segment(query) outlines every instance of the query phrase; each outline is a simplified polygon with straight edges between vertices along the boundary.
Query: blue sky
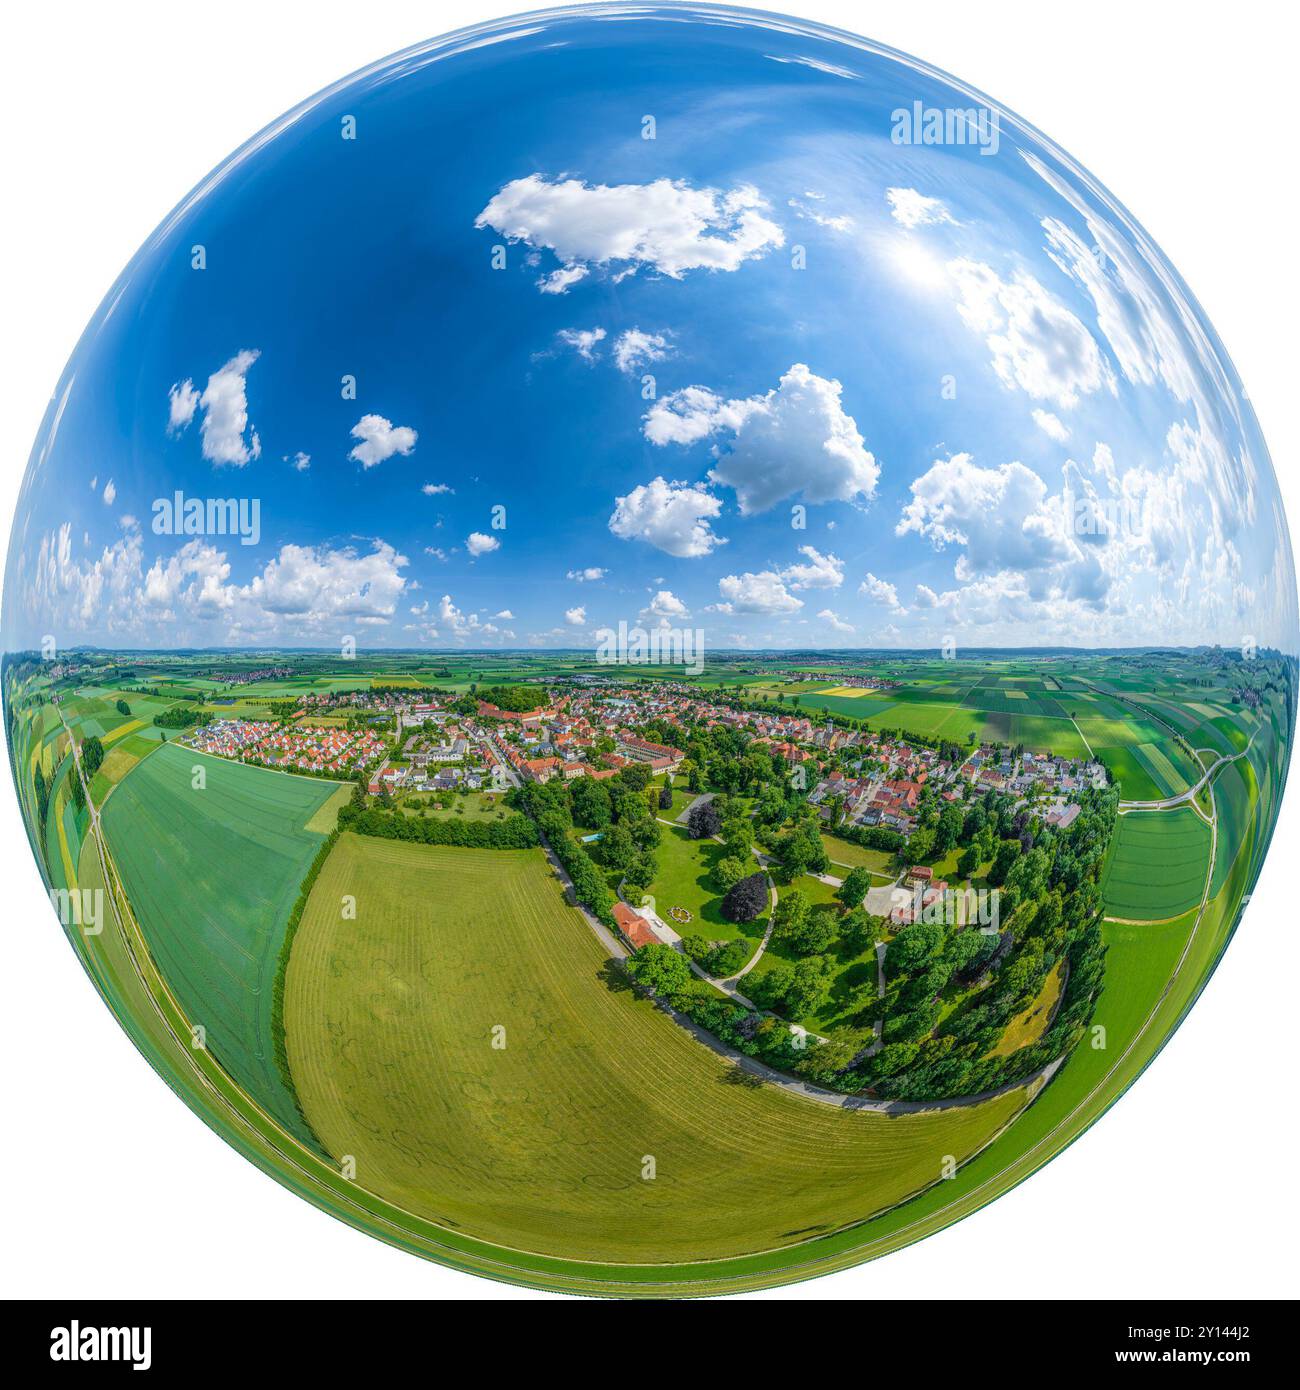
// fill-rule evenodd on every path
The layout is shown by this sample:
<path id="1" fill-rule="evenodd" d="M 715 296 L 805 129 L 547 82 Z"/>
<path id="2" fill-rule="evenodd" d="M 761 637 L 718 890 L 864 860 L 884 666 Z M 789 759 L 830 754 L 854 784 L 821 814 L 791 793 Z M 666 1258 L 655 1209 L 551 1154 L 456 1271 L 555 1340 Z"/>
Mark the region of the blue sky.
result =
<path id="1" fill-rule="evenodd" d="M 288 645 L 582 647 L 617 622 L 701 627 L 708 647 L 1142 644 L 1258 641 L 1295 650 L 1295 582 L 1275 479 L 1242 387 L 1194 300 L 1130 217 L 1068 159 L 1003 111 L 992 143 L 898 143 L 896 111 L 986 111 L 982 100 L 908 59 L 794 23 L 676 10 L 619 14 L 596 8 L 503 22 L 387 60 L 317 96 L 246 146 L 184 201 L 122 275 L 71 359 L 31 458 L 9 556 L 3 621 L 9 649 L 53 634 L 61 646 Z M 259 501 L 260 538 L 155 533 L 153 502 L 175 494 Z"/>

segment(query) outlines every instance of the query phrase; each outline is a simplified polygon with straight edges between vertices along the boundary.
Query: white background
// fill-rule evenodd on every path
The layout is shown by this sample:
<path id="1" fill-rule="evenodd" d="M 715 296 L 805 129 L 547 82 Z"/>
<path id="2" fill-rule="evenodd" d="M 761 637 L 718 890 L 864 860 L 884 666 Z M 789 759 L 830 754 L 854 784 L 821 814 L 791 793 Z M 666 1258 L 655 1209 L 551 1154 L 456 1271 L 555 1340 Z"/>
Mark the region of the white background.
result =
<path id="1" fill-rule="evenodd" d="M 4 108 L 0 389 L 6 423 L 0 471 L 0 518 L 10 519 L 27 454 L 62 366 L 103 293 L 150 231 L 188 189 L 250 134 L 337 77 L 434 33 L 512 11 L 504 4 L 225 0 L 221 5 L 64 3 L 9 8 L 0 71 Z M 534 1298 L 543 1296 L 463 1276 L 397 1252 L 327 1217 L 263 1176 L 208 1130 L 163 1085 L 112 1021 L 57 927 L 26 846 L 6 772 L 0 798 L 0 853 L 4 890 L 0 1055 L 3 1059 L 6 1259 L 0 1289 L 7 1296 L 252 1296 Z M 1189 1020 L 1130 1093 L 1096 1127 L 1027 1183 L 956 1227 L 868 1266 L 756 1298 L 1295 1296 L 1297 1008 L 1300 927 L 1293 895 L 1300 794 L 1292 792 L 1245 924 Z M 927 60 L 975 85 L 1035 124 L 1101 178 L 1149 230 L 1200 298 L 1247 384 L 1273 454 L 1290 517 L 1300 516 L 1297 476 L 1294 21 L 1278 3 L 1032 3 L 875 5 L 785 0 L 777 8 L 861 32 Z"/>

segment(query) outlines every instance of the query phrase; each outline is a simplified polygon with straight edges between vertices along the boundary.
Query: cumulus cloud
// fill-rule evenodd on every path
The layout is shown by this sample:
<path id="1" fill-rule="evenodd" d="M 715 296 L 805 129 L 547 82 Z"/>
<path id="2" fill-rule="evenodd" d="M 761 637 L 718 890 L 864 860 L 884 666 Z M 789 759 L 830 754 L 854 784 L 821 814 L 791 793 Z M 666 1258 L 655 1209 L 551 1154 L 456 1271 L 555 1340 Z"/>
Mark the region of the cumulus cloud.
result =
<path id="1" fill-rule="evenodd" d="M 309 470 L 311 460 L 310 455 L 300 450 L 291 458 L 285 455 L 285 461 L 290 463 L 295 470 L 301 472 Z"/>
<path id="2" fill-rule="evenodd" d="M 437 484 L 426 482 L 421 489 L 422 494 L 428 496 L 434 496 L 446 494 L 454 494 L 454 489 L 446 484 Z"/>
<path id="3" fill-rule="evenodd" d="M 565 345 L 575 350 L 581 358 L 589 362 L 595 361 L 595 349 L 608 336 L 604 327 L 595 327 L 590 329 L 564 329 L 559 331 L 556 336 Z"/>
<path id="4" fill-rule="evenodd" d="M 714 533 L 710 524 L 721 512 L 722 501 L 701 487 L 679 482 L 669 482 L 660 476 L 617 499 L 608 524 L 611 532 L 620 538 L 642 540 L 673 556 L 687 558 L 706 555 L 726 540 Z"/>
<path id="5" fill-rule="evenodd" d="M 966 562 L 972 571 L 988 573 L 1009 569 L 1043 568 L 1060 558 L 1064 543 L 1059 517 L 1052 517 L 1044 506 L 1048 488 L 1037 474 L 1017 461 L 986 469 L 975 464 L 970 455 L 963 453 L 938 461 L 911 484 L 912 497 L 894 531 L 900 536 L 913 533 L 930 540 L 936 549 L 955 544 L 966 548 Z"/>
<path id="6" fill-rule="evenodd" d="M 599 567 L 592 566 L 579 569 L 570 569 L 565 576 L 570 580 L 578 583 L 599 581 L 605 577 L 606 569 Z"/>
<path id="7" fill-rule="evenodd" d="M 881 469 L 867 448 L 853 418 L 843 411 L 840 382 L 814 374 L 805 364 L 795 362 L 767 394 L 728 400 L 703 387 L 691 386 L 662 397 L 649 410 L 643 420 L 644 435 L 653 445 L 688 445 L 715 435 L 719 440 L 712 451 L 716 462 L 709 475 L 713 483 L 733 488 L 742 516 L 762 512 L 788 496 L 800 495 L 810 504 L 871 498 Z"/>
<path id="8" fill-rule="evenodd" d="M 466 539 L 466 548 L 470 555 L 476 558 L 500 549 L 500 541 L 495 537 L 485 533 L 473 532 Z"/>
<path id="9" fill-rule="evenodd" d="M 365 470 L 375 466 L 396 454 L 409 455 L 414 449 L 418 436 L 416 430 L 403 426 L 394 426 L 388 419 L 376 414 L 365 414 L 351 430 L 352 437 L 360 441 L 349 453 L 349 458 L 360 463 Z"/>
<path id="10" fill-rule="evenodd" d="M 247 374 L 260 355 L 258 350 L 241 350 L 210 376 L 203 392 L 199 393 L 190 379 L 174 384 L 169 391 L 169 434 L 179 434 L 187 428 L 198 411 L 202 410 L 201 451 L 204 458 L 217 465 L 243 466 L 260 456 L 261 444 L 257 430 L 250 427 L 246 383 Z"/>
<path id="11" fill-rule="evenodd" d="M 648 333 L 634 327 L 626 330 L 619 336 L 614 345 L 614 361 L 619 370 L 628 373 L 634 372 L 644 365 L 664 359 L 672 351 L 667 336 L 662 333 Z"/>
<path id="12" fill-rule="evenodd" d="M 855 631 L 854 626 L 841 618 L 828 608 L 820 611 L 816 616 L 835 631 L 848 634 Z"/>
<path id="13" fill-rule="evenodd" d="M 803 603 L 786 589 L 781 575 L 773 571 L 759 571 L 721 577 L 718 589 L 722 600 L 716 607 L 717 611 L 729 614 L 752 614 L 775 615 L 792 613 L 802 608 Z"/>
<path id="14" fill-rule="evenodd" d="M 1036 425 L 1053 440 L 1064 444 L 1069 438 L 1070 431 L 1054 413 L 1035 407 L 1032 411 L 1032 417 Z"/>
<path id="15" fill-rule="evenodd" d="M 111 478 L 106 484 L 103 490 L 102 497 L 104 504 L 110 506 L 114 503 L 117 493 L 114 481 Z"/>
<path id="16" fill-rule="evenodd" d="M 895 585 L 877 577 L 868 571 L 857 592 L 873 602 L 897 612 L 904 611 L 898 597 Z"/>
<path id="17" fill-rule="evenodd" d="M 1005 386 L 1068 409 L 1077 405 L 1080 397 L 1103 389 L 1116 392 L 1114 373 L 1084 324 L 1029 273 L 1018 270 L 1011 280 L 1004 280 L 989 265 L 963 257 L 949 262 L 947 268 L 958 294 L 958 311 L 965 325 L 985 338 L 996 374 Z"/>
<path id="18" fill-rule="evenodd" d="M 945 223 L 953 224 L 954 220 L 943 201 L 939 198 L 922 195 L 917 189 L 906 187 L 891 187 L 885 190 L 892 217 L 904 227 L 912 229 L 922 226 Z"/>
<path id="19" fill-rule="evenodd" d="M 805 563 L 792 565 L 781 572 L 781 577 L 794 590 L 816 588 L 837 588 L 843 583 L 843 561 L 832 554 L 822 554 L 810 545 L 799 547 L 799 553 L 805 557 Z"/>
<path id="20" fill-rule="evenodd" d="M 476 228 L 490 227 L 505 238 L 552 252 L 561 265 L 538 283 L 543 292 L 561 293 L 590 274 L 593 267 L 612 268 L 618 277 L 645 267 L 675 279 L 694 269 L 734 271 L 745 261 L 785 244 L 782 229 L 763 214 L 768 206 L 756 190 L 746 184 L 728 191 L 693 187 L 684 180 L 659 179 L 647 184 L 594 185 L 572 178 L 554 181 L 536 173 L 506 183 L 477 216 Z"/>
<path id="21" fill-rule="evenodd" d="M 640 613 L 640 618 L 644 621 L 652 618 L 664 623 L 689 617 L 689 610 L 686 604 L 669 590 L 661 589 L 654 596 L 650 602 Z"/>
<path id="22" fill-rule="evenodd" d="M 576 606 L 564 611 L 565 623 L 576 628 L 585 625 L 587 618 L 585 606 Z"/>

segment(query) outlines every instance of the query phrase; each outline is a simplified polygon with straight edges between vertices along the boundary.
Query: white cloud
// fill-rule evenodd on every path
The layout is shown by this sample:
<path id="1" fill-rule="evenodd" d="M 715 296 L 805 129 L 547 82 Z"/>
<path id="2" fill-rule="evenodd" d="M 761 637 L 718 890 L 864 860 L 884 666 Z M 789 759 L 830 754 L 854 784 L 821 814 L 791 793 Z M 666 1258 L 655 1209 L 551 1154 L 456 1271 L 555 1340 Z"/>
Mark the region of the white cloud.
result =
<path id="1" fill-rule="evenodd" d="M 495 551 L 500 548 L 500 541 L 496 537 L 480 532 L 473 532 L 466 538 L 466 549 L 475 558 Z"/>
<path id="2" fill-rule="evenodd" d="M 246 375 L 261 354 L 255 350 L 241 350 L 210 376 L 203 392 L 199 394 L 190 379 L 174 384 L 169 391 L 169 434 L 179 434 L 189 426 L 197 410 L 202 410 L 201 451 L 204 458 L 217 465 L 243 466 L 260 456 L 261 446 L 257 430 L 250 427 L 246 386 Z"/>
<path id="3" fill-rule="evenodd" d="M 640 539 L 671 555 L 681 558 L 705 556 L 726 540 L 712 532 L 710 523 L 721 512 L 721 500 L 700 487 L 678 482 L 668 482 L 661 475 L 618 498 L 608 524 L 611 532 L 623 540 Z"/>
<path id="4" fill-rule="evenodd" d="M 607 336 L 606 331 L 602 326 L 589 329 L 561 329 L 556 335 L 561 342 L 575 350 L 585 360 L 592 363 L 595 359 L 595 349 Z"/>
<path id="5" fill-rule="evenodd" d="M 307 471 L 310 467 L 310 455 L 300 450 L 290 459 L 286 456 L 285 461 L 290 462 L 292 467 L 297 471 Z"/>
<path id="6" fill-rule="evenodd" d="M 643 365 L 664 359 L 672 350 L 666 335 L 661 333 L 647 333 L 637 328 L 631 328 L 624 331 L 615 342 L 614 349 L 615 364 L 621 372 L 632 373 Z"/>
<path id="7" fill-rule="evenodd" d="M 857 592 L 876 603 L 895 611 L 902 611 L 895 585 L 877 577 L 868 571 Z"/>
<path id="8" fill-rule="evenodd" d="M 115 501 L 117 493 L 114 481 L 111 478 L 106 484 L 103 490 L 102 498 L 105 505 L 111 506 Z"/>
<path id="9" fill-rule="evenodd" d="M 573 178 L 553 182 L 537 173 L 507 183 L 475 218 L 476 228 L 490 227 L 506 238 L 553 251 L 561 266 L 538 283 L 545 292 L 562 293 L 597 267 L 615 267 L 618 274 L 632 273 L 644 266 L 675 279 L 692 269 L 734 271 L 745 261 L 784 244 L 783 230 L 763 215 L 767 205 L 755 189 L 746 185 L 725 192 L 711 188 L 694 189 L 684 180 L 659 179 L 647 184 L 591 185 Z"/>
<path id="10" fill-rule="evenodd" d="M 715 466 L 708 475 L 713 483 L 734 488 L 742 515 L 764 511 L 786 497 L 800 494 L 810 504 L 872 497 L 881 469 L 865 446 L 854 419 L 842 410 L 840 382 L 817 375 L 802 363 L 794 363 L 767 394 L 726 401 L 705 387 L 691 386 L 658 399 L 644 417 L 644 436 L 656 445 L 690 444 L 714 435 L 730 436 L 726 445 L 714 445 Z"/>
<path id="11" fill-rule="evenodd" d="M 655 595 L 647 606 L 640 613 L 641 620 L 655 618 L 665 623 L 675 619 L 686 619 L 689 615 L 689 610 L 686 604 L 670 591 L 661 589 Z"/>
<path id="12" fill-rule="evenodd" d="M 846 68 L 815 58 L 796 55 L 778 55 L 766 54 L 765 57 L 774 62 L 789 65 L 799 65 L 832 75 L 855 81 L 859 75 Z"/>
<path id="13" fill-rule="evenodd" d="M 566 624 L 570 626 L 579 627 L 585 625 L 587 618 L 585 606 L 576 606 L 566 610 L 564 615 Z"/>
<path id="14" fill-rule="evenodd" d="M 462 640 L 479 632 L 482 626 L 477 613 L 466 615 L 453 602 L 449 595 L 444 594 L 439 601 L 438 617 L 440 622 L 446 626 L 457 640 Z"/>
<path id="15" fill-rule="evenodd" d="M 962 453 L 937 462 L 911 484 L 912 497 L 895 529 L 898 536 L 914 533 L 930 540 L 937 549 L 953 543 L 966 548 L 966 561 L 973 572 L 990 573 L 1008 569 L 1037 569 L 1060 559 L 1066 543 L 1058 518 L 1051 517 L 1044 506 L 1048 488 L 1037 474 L 1017 461 L 986 469 L 975 464 L 969 454 Z"/>
<path id="16" fill-rule="evenodd" d="M 492 616 L 498 620 L 509 621 L 513 620 L 515 616 L 511 610 L 507 609 L 503 609 Z"/>
<path id="17" fill-rule="evenodd" d="M 806 563 L 792 565 L 781 572 L 781 578 L 795 590 L 815 588 L 838 588 L 843 582 L 843 561 L 832 554 L 822 554 L 810 545 L 799 547 L 799 553 L 805 557 Z"/>
<path id="18" fill-rule="evenodd" d="M 723 602 L 716 606 L 723 613 L 775 615 L 795 612 L 803 606 L 802 601 L 788 592 L 780 575 L 772 571 L 762 571 L 757 573 L 748 572 L 738 575 L 725 576 L 719 580 L 719 591 Z"/>
<path id="19" fill-rule="evenodd" d="M 830 608 L 819 611 L 817 617 L 830 626 L 833 630 L 844 633 L 851 633 L 855 631 L 853 625 L 839 618 Z"/>
<path id="20" fill-rule="evenodd" d="M 580 583 L 587 582 L 595 582 L 605 578 L 606 570 L 600 567 L 592 566 L 580 569 L 572 569 L 567 572 L 566 578 L 572 581 Z"/>
<path id="21" fill-rule="evenodd" d="M 351 430 L 351 436 L 361 441 L 349 452 L 349 458 L 362 464 L 364 470 L 375 466 L 396 454 L 409 455 L 414 449 L 418 436 L 416 430 L 403 426 L 394 427 L 389 420 L 376 414 L 365 414 Z"/>
<path id="22" fill-rule="evenodd" d="M 1117 390 L 1113 371 L 1100 352 L 1096 342 L 1080 320 L 1026 271 L 1017 271 L 1011 281 L 1004 280 L 987 264 L 963 258 L 948 262 L 947 268 L 959 295 L 958 312 L 967 326 L 984 337 L 997 375 L 1008 388 L 1019 388 L 1035 399 L 1051 401 L 1066 409 L 1076 406 L 1080 397 L 1104 389 L 1113 393 Z"/>
<path id="23" fill-rule="evenodd" d="M 788 206 L 800 217 L 811 221 L 817 225 L 839 233 L 849 233 L 854 227 L 853 219 L 845 215 L 827 215 L 814 206 L 810 206 L 797 198 L 788 199 Z"/>
<path id="24" fill-rule="evenodd" d="M 1037 426 L 1052 439 L 1063 444 L 1069 439 L 1070 431 L 1054 413 L 1035 407 L 1032 411 L 1032 417 Z"/>
<path id="25" fill-rule="evenodd" d="M 943 201 L 938 198 L 922 195 L 917 189 L 906 187 L 891 187 L 886 190 L 886 197 L 890 205 L 891 216 L 908 230 L 927 225 L 946 223 L 953 224 L 954 220 Z"/>
<path id="26" fill-rule="evenodd" d="M 200 394 L 189 378 L 182 382 L 174 384 L 169 391 L 169 409 L 168 432 L 174 434 L 182 432 L 191 422 L 198 406 Z"/>
<path id="27" fill-rule="evenodd" d="M 428 496 L 434 496 L 446 494 L 454 494 L 454 489 L 446 484 L 435 484 L 427 482 L 421 488 L 422 494 Z"/>

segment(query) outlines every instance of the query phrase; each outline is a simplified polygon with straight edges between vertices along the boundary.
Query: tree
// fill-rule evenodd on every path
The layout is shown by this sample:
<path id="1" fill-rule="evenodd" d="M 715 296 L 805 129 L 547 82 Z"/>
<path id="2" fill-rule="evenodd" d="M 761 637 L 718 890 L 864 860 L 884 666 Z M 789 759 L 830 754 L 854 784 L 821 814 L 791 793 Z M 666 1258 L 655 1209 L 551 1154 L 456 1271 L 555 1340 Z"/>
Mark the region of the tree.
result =
<path id="1" fill-rule="evenodd" d="M 799 962 L 793 969 L 790 983 L 785 995 L 785 1011 L 793 1018 L 805 1017 L 816 1012 L 825 1002 L 829 992 L 833 969 L 830 959 L 825 956 L 811 956 Z"/>
<path id="2" fill-rule="evenodd" d="M 749 956 L 750 948 L 747 942 L 738 939 L 718 945 L 710 954 L 707 967 L 709 973 L 715 978 L 724 979 L 737 973 L 745 964 Z"/>
<path id="3" fill-rule="evenodd" d="M 85 806 L 85 788 L 81 777 L 74 770 L 71 775 L 71 793 L 74 806 L 79 811 Z"/>
<path id="4" fill-rule="evenodd" d="M 913 923 L 902 928 L 888 947 L 886 961 L 886 976 L 914 973 L 938 951 L 943 943 L 943 928 L 937 924 L 927 923 Z"/>
<path id="5" fill-rule="evenodd" d="M 827 952 L 837 939 L 837 925 L 835 909 L 823 905 L 809 912 L 803 922 L 785 938 L 790 949 L 800 955 L 819 955 Z"/>
<path id="6" fill-rule="evenodd" d="M 907 840 L 907 854 L 913 863 L 919 863 L 928 857 L 934 852 L 935 844 L 935 836 L 933 830 L 923 828 L 916 830 Z"/>
<path id="7" fill-rule="evenodd" d="M 861 906 L 871 885 L 871 873 L 864 867 L 854 867 L 847 875 L 835 893 L 835 897 L 848 908 L 857 908 Z"/>
<path id="8" fill-rule="evenodd" d="M 104 760 L 104 749 L 99 736 L 91 735 L 84 740 L 81 751 L 82 763 L 86 776 L 91 778 L 98 771 Z"/>
<path id="9" fill-rule="evenodd" d="M 668 778 L 659 793 L 658 798 L 658 806 L 660 810 L 670 810 L 673 803 L 673 794 L 671 778 Z"/>
<path id="10" fill-rule="evenodd" d="M 839 935 L 843 950 L 853 956 L 859 955 L 869 950 L 874 946 L 880 931 L 881 919 L 874 917 L 860 907 L 850 910 L 839 922 Z"/>
<path id="11" fill-rule="evenodd" d="M 119 698 L 116 702 L 116 708 L 118 712 L 124 716 L 130 717 L 131 711 L 129 705 L 125 699 Z"/>
<path id="12" fill-rule="evenodd" d="M 639 949 L 627 960 L 625 968 L 635 982 L 661 996 L 670 996 L 688 986 L 691 980 L 691 973 L 685 957 L 664 943 L 653 943 Z"/>
<path id="13" fill-rule="evenodd" d="M 981 862 L 981 857 L 978 847 L 972 844 L 963 850 L 957 861 L 958 873 L 963 877 L 970 877 L 977 871 Z"/>
<path id="14" fill-rule="evenodd" d="M 724 856 L 717 861 L 712 870 L 712 880 L 719 893 L 725 895 L 741 878 L 745 877 L 746 866 L 739 858 Z"/>
<path id="15" fill-rule="evenodd" d="M 778 943 L 785 943 L 791 940 L 801 929 L 808 919 L 810 908 L 806 895 L 800 890 L 794 889 L 780 893 L 774 914 L 773 934 Z"/>
<path id="16" fill-rule="evenodd" d="M 571 793 L 572 816 L 575 824 L 589 829 L 598 830 L 610 824 L 612 817 L 611 799 L 608 790 L 603 784 L 588 777 L 581 777 L 572 784 Z"/>
<path id="17" fill-rule="evenodd" d="M 1019 840 L 1006 839 L 999 842 L 988 876 L 989 883 L 994 886 L 1000 886 L 1005 882 L 1011 867 L 1022 852 Z"/>
<path id="18" fill-rule="evenodd" d="M 637 847 L 628 828 L 620 823 L 609 827 L 604 833 L 598 847 L 599 860 L 607 867 L 618 872 L 625 872 L 630 869 L 637 856 Z"/>
<path id="19" fill-rule="evenodd" d="M 720 833 L 722 826 L 721 817 L 711 801 L 698 804 L 692 808 L 688 818 L 688 835 L 694 840 L 710 838 Z"/>
<path id="20" fill-rule="evenodd" d="M 721 910 L 724 917 L 733 922 L 745 922 L 754 920 L 767 907 L 768 893 L 765 875 L 760 872 L 745 877 L 736 882 L 723 899 Z"/>

